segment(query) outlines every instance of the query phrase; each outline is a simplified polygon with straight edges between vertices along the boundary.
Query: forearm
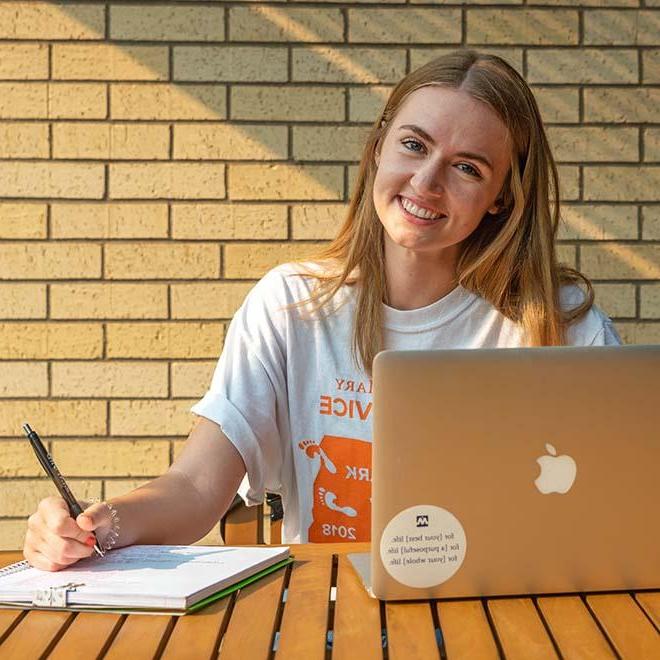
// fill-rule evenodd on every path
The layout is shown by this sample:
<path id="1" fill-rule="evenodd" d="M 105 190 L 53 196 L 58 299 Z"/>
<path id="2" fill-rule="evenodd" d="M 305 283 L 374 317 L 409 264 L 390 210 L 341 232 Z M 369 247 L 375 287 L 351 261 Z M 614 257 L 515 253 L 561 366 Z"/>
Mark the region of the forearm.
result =
<path id="1" fill-rule="evenodd" d="M 204 536 L 218 520 L 220 516 L 209 509 L 208 503 L 204 502 L 192 483 L 185 474 L 171 470 L 162 476 L 127 494 L 108 501 L 116 510 L 119 517 L 119 534 L 116 547 L 137 544 L 190 544 Z"/>

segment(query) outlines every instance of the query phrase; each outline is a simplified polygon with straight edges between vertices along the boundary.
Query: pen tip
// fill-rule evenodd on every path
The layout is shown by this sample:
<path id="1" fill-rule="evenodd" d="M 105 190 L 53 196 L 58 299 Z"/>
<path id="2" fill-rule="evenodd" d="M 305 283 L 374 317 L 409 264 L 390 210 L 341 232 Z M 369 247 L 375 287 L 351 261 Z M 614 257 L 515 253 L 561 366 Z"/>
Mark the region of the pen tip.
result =
<path id="1" fill-rule="evenodd" d="M 33 431 L 32 430 L 28 423 L 24 423 L 22 427 L 25 433 L 29 434 Z"/>

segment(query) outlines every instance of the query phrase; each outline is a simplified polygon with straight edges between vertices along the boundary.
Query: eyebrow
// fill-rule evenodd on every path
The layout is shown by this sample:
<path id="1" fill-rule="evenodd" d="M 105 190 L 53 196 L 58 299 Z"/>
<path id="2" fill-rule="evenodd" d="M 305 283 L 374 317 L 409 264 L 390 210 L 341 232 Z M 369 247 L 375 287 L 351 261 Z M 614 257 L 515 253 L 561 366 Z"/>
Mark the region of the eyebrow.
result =
<path id="1" fill-rule="evenodd" d="M 489 159 L 484 155 L 472 152 L 462 151 L 455 154 L 458 156 L 469 158 L 480 162 L 487 166 L 489 169 L 493 170 L 493 167 Z M 414 132 L 430 143 L 435 145 L 435 142 L 429 134 L 421 128 L 415 125 L 407 124 L 399 126 L 399 130 L 410 130 Z"/>

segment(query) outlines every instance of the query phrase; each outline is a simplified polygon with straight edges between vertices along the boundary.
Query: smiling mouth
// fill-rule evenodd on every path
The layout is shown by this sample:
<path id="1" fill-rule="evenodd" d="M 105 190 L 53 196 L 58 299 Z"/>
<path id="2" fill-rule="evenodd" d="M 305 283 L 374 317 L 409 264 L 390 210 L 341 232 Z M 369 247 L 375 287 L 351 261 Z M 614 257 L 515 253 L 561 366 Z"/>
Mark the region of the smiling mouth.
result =
<path id="1" fill-rule="evenodd" d="M 399 205 L 405 213 L 421 222 L 430 223 L 446 218 L 446 214 L 440 213 L 435 213 L 429 210 L 419 207 L 407 199 L 398 194 L 397 199 Z"/>

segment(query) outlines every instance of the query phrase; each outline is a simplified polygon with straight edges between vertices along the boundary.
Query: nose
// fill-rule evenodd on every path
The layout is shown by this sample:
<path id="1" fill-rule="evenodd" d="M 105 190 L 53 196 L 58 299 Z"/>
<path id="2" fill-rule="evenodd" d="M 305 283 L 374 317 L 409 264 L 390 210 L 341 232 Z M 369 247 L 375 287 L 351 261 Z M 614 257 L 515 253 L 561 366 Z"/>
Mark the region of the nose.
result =
<path id="1" fill-rule="evenodd" d="M 410 181 L 413 188 L 421 197 L 431 197 L 443 195 L 444 189 L 444 185 L 441 165 L 430 160 L 427 160 L 420 165 L 412 177 Z"/>

